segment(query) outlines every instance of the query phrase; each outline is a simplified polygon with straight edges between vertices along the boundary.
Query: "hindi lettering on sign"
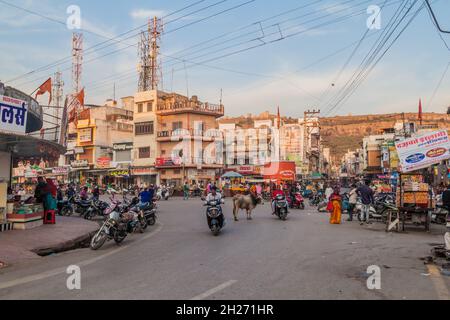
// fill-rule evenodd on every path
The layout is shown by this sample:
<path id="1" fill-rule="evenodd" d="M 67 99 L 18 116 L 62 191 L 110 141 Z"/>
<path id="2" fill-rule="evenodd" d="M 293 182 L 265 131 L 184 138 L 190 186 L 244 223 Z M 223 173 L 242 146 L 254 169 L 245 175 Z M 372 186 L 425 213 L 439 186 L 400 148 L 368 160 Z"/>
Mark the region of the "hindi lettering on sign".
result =
<path id="1" fill-rule="evenodd" d="M 19 133 L 23 134 L 26 133 L 26 126 L 28 110 L 28 106 L 26 102 L 21 100 L 0 95 L 0 122 L 1 120 L 0 130 L 8 132 Z"/>

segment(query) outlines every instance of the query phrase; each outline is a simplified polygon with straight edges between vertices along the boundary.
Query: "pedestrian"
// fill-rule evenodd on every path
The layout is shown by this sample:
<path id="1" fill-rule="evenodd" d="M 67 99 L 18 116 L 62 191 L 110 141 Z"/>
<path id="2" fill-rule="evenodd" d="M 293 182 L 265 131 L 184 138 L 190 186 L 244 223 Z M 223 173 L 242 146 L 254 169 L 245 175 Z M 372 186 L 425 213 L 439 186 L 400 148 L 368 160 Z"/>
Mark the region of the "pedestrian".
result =
<path id="1" fill-rule="evenodd" d="M 38 177 L 38 183 L 35 189 L 34 198 L 36 199 L 35 202 L 38 203 L 43 203 L 44 199 L 45 191 L 45 189 L 47 185 L 44 178 L 42 177 Z"/>
<path id="2" fill-rule="evenodd" d="M 188 182 L 186 181 L 183 187 L 184 200 L 189 200 L 189 196 L 190 188 Z"/>
<path id="3" fill-rule="evenodd" d="M 361 217 L 361 225 L 363 225 L 365 221 L 368 225 L 370 222 L 370 210 L 371 206 L 374 202 L 374 192 L 372 188 L 370 188 L 370 182 L 368 179 L 364 184 L 360 186 L 357 190 L 358 195 L 361 197 L 362 206 Z"/>
<path id="4" fill-rule="evenodd" d="M 333 193 L 330 195 L 329 200 L 328 208 L 331 214 L 330 217 L 330 224 L 341 224 L 342 214 L 342 198 L 340 194 L 340 190 L 339 187 L 335 187 Z"/>
<path id="5" fill-rule="evenodd" d="M 332 189 L 330 185 L 326 188 L 325 193 L 326 200 L 327 198 L 328 200 L 333 193 L 333 187 Z"/>
<path id="6" fill-rule="evenodd" d="M 349 204 L 348 211 L 349 217 L 347 221 L 353 221 L 353 216 L 354 210 L 356 206 L 358 194 L 356 185 L 353 185 L 351 190 L 349 194 Z"/>

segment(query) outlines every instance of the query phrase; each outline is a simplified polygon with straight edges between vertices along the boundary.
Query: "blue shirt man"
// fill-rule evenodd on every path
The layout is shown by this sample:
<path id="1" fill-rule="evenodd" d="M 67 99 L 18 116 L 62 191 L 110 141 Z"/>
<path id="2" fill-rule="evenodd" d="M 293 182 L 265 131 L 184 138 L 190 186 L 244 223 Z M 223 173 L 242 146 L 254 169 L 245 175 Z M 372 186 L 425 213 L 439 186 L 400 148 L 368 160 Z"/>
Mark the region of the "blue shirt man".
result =
<path id="1" fill-rule="evenodd" d="M 153 198 L 153 192 L 150 192 L 147 188 L 142 192 L 140 194 L 140 199 L 141 203 L 146 204 L 151 202 Z"/>

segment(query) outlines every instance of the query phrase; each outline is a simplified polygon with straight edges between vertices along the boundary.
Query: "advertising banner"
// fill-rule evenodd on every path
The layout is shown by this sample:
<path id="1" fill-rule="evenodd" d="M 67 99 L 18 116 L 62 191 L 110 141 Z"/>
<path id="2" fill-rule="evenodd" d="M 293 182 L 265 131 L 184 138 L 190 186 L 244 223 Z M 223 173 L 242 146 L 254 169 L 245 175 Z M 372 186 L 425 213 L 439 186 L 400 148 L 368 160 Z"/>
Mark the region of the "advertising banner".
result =
<path id="1" fill-rule="evenodd" d="M 24 134 L 26 133 L 27 115 L 28 114 L 27 103 L 24 101 L 9 97 L 0 95 L 0 130 L 8 132 Z"/>
<path id="2" fill-rule="evenodd" d="M 405 173 L 429 167 L 429 166 L 440 163 L 442 161 L 450 158 L 450 143 L 447 131 L 444 130 L 440 131 L 432 132 L 401 141 L 396 143 L 396 147 L 400 161 L 401 171 Z"/>

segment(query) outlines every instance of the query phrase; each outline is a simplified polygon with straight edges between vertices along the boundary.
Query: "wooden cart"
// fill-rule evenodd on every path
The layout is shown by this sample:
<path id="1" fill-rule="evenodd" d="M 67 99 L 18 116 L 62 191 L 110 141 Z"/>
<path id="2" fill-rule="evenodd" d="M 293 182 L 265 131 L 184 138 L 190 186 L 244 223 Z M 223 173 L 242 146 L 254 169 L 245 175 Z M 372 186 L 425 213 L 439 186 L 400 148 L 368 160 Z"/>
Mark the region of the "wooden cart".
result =
<path id="1" fill-rule="evenodd" d="M 397 191 L 397 200 L 398 214 L 394 217 L 389 217 L 387 230 L 389 231 L 395 227 L 399 230 L 400 223 L 403 232 L 405 228 L 406 223 L 412 223 L 416 225 L 423 225 L 426 231 L 430 231 L 431 217 L 431 213 L 433 210 L 433 203 L 429 185 L 423 182 L 423 175 L 416 173 L 405 173 L 399 175 L 399 187 Z"/>

